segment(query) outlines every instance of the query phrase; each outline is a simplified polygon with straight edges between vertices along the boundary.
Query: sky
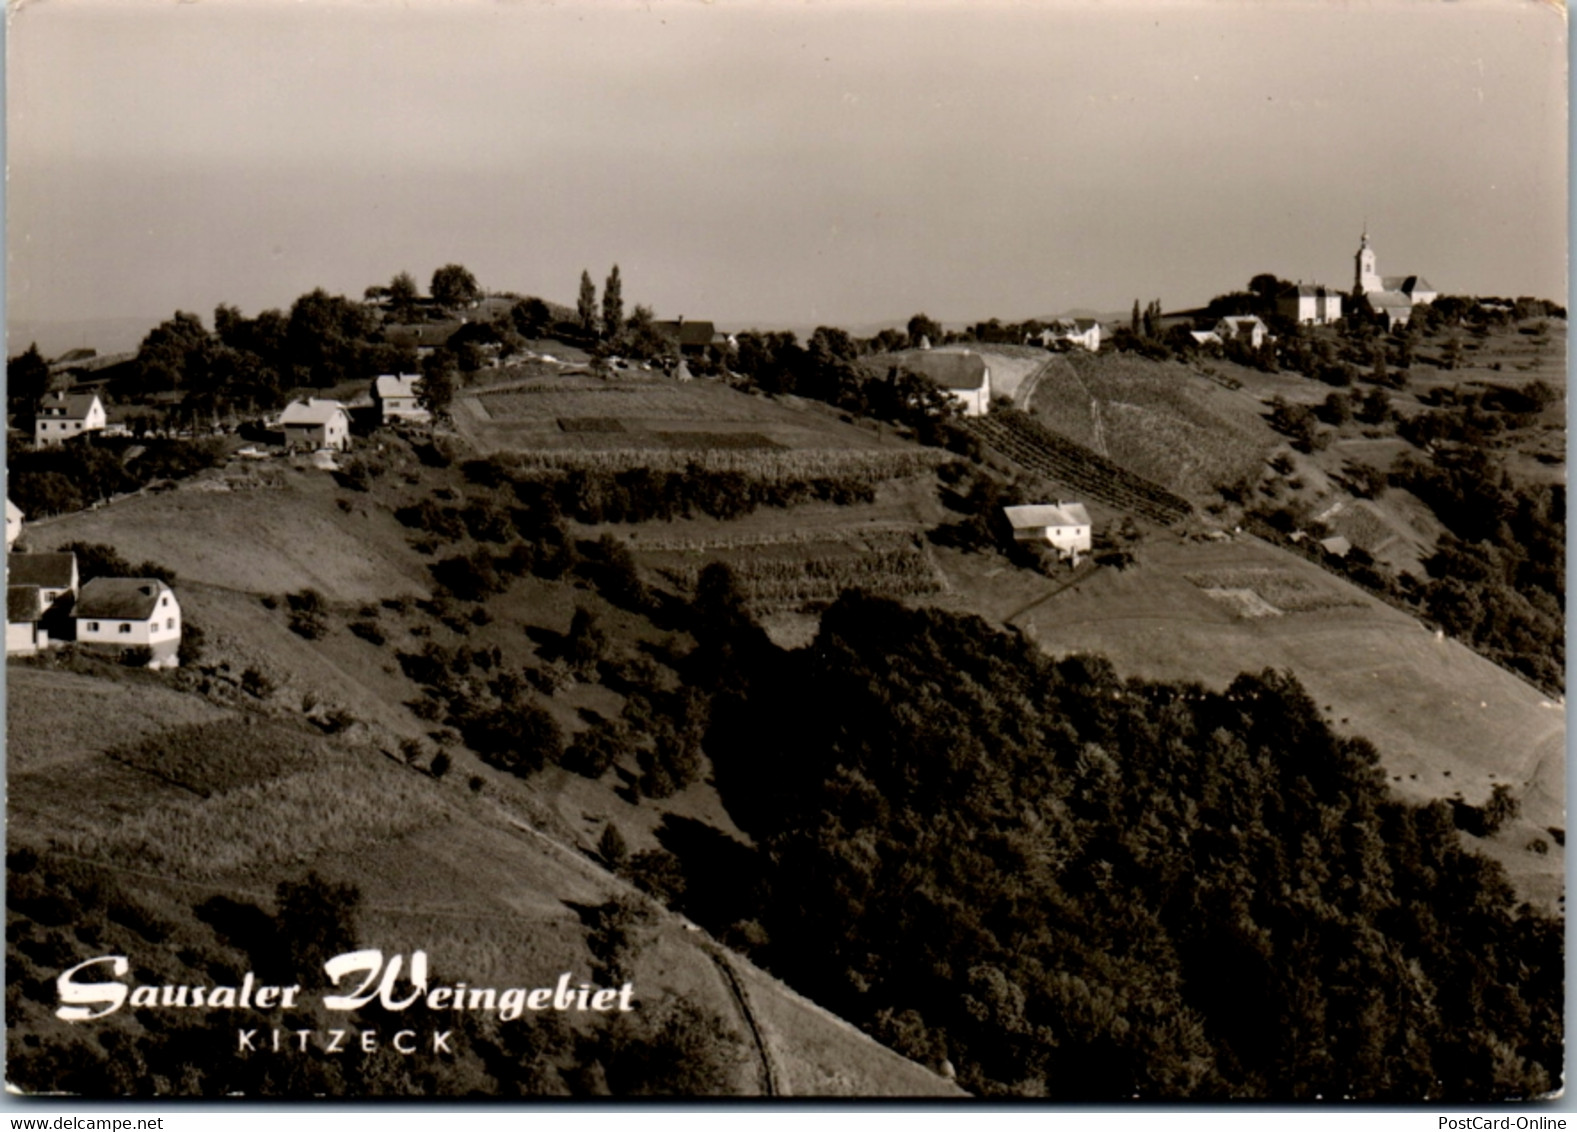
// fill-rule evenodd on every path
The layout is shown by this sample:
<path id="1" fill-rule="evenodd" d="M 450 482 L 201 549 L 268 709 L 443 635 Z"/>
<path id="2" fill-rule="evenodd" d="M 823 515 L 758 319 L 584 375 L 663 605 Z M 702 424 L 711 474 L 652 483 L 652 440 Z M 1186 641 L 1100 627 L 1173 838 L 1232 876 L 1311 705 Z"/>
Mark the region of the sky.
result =
<path id="1" fill-rule="evenodd" d="M 406 270 L 425 288 L 435 267 L 460 262 L 487 288 L 572 303 L 583 268 L 599 283 L 617 262 L 626 303 L 726 326 L 901 323 L 920 310 L 944 321 L 1015 320 L 1076 309 L 1126 310 L 1136 297 L 1175 309 L 1199 304 L 1261 272 L 1349 289 L 1358 237 L 1366 224 L 1383 274 L 1424 274 L 1441 292 L 1566 297 L 1566 17 L 1537 0 L 1386 0 L 1046 0 L 1042 2 L 540 2 L 529 0 L 31 0 L 11 12 L 7 35 L 7 314 L 13 332 L 57 320 L 160 318 L 230 302 L 250 315 L 319 286 L 354 297 Z"/>

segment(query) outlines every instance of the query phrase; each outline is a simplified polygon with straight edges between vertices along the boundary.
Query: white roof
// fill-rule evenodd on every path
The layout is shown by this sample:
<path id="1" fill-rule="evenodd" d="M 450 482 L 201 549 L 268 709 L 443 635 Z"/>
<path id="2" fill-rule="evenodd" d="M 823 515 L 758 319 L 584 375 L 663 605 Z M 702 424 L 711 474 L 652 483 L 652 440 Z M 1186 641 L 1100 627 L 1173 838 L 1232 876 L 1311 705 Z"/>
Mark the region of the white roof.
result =
<path id="1" fill-rule="evenodd" d="M 1003 511 L 1015 530 L 1056 526 L 1090 526 L 1090 520 L 1086 507 L 1080 502 L 1060 502 L 1055 504 L 1013 506 L 1005 507 Z"/>
<path id="2" fill-rule="evenodd" d="M 379 399 L 386 399 L 396 397 L 416 397 L 416 384 L 422 379 L 420 374 L 402 374 L 400 375 L 379 375 L 374 381 L 374 392 Z"/>
<path id="3" fill-rule="evenodd" d="M 345 414 L 346 410 L 341 401 L 311 398 L 305 401 L 297 400 L 291 402 L 280 415 L 280 425 L 311 426 L 324 425 L 330 421 L 335 414 Z"/>

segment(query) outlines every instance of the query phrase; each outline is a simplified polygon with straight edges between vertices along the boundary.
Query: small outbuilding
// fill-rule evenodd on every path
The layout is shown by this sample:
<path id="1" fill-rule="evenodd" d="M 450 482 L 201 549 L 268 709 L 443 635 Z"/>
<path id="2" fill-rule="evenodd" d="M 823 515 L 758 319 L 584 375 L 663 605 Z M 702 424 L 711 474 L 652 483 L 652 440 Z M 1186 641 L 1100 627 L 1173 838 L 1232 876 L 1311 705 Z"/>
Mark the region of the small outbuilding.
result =
<path id="1" fill-rule="evenodd" d="M 1092 541 L 1092 528 L 1087 509 L 1081 502 L 1058 502 L 1054 504 L 1027 505 L 1004 507 L 1004 513 L 1012 526 L 1015 540 L 1030 542 L 1044 541 L 1056 549 L 1060 555 L 1070 559 L 1077 565 L 1079 555 L 1090 552 Z"/>
<path id="2" fill-rule="evenodd" d="M 7 585 L 7 602 L 6 655 L 32 655 L 50 646 L 49 631 L 42 625 L 45 609 L 39 587 L 28 585 Z"/>

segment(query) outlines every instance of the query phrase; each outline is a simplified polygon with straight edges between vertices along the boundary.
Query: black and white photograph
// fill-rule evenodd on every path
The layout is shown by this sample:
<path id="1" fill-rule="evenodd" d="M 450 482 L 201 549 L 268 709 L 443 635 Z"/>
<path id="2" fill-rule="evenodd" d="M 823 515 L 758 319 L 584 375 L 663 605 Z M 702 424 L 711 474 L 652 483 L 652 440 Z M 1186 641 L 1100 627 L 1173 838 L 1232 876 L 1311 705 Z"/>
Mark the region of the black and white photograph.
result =
<path id="1" fill-rule="evenodd" d="M 957 1106 L 1439 1106 L 1538 1117 L 1565 1089 L 1568 12 L 1541 0 L 986 0 L 567 0 L 23 0 L 6 11 L 5 1081 L 13 1101 L 50 1116 L 79 1101 L 346 1100 L 908 1102 Z"/>

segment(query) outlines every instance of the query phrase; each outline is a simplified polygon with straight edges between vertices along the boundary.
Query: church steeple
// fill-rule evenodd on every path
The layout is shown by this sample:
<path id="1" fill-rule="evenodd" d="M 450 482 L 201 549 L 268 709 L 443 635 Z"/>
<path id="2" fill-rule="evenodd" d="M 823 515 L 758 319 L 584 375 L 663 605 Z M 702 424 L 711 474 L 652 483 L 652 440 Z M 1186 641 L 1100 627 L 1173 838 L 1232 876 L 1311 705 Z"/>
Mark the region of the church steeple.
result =
<path id="1" fill-rule="evenodd" d="M 1368 240 L 1366 222 L 1355 259 L 1355 293 L 1360 294 L 1368 294 L 1385 289 L 1383 282 L 1377 271 L 1376 255 Z"/>

